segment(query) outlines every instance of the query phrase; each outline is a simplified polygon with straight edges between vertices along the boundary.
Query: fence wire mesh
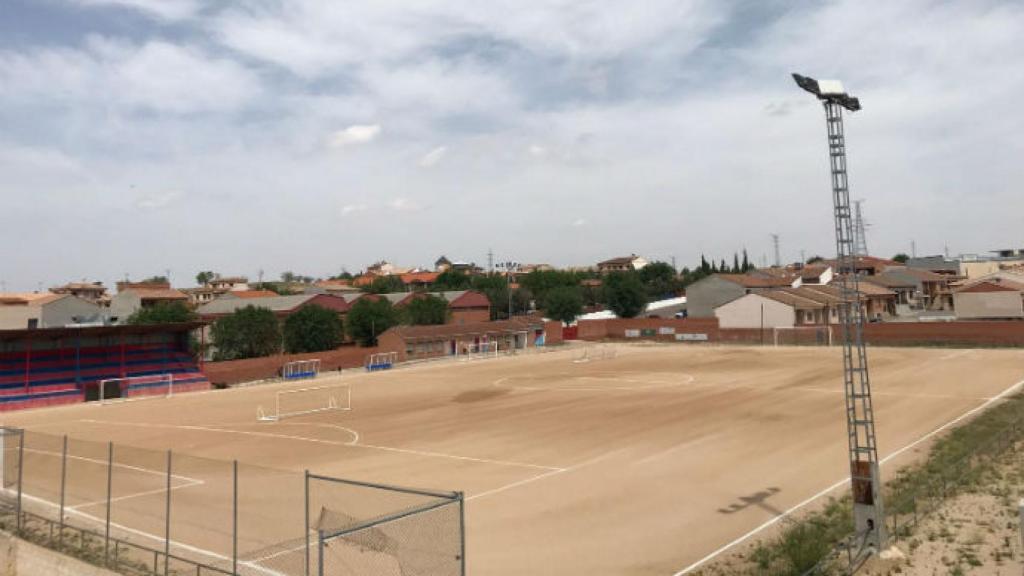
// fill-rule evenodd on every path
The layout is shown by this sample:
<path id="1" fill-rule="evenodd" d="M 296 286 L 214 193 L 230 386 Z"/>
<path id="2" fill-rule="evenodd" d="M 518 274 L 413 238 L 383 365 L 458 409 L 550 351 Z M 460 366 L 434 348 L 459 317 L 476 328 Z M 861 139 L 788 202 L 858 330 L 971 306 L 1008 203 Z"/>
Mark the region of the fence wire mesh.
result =
<path id="1" fill-rule="evenodd" d="M 162 451 L 69 438 L 0 427 L 0 448 L 3 488 L 0 492 L 0 525 L 28 539 L 89 561 L 129 574 L 283 576 L 360 574 L 371 575 L 464 575 L 462 494 L 419 490 L 347 480 Z"/>

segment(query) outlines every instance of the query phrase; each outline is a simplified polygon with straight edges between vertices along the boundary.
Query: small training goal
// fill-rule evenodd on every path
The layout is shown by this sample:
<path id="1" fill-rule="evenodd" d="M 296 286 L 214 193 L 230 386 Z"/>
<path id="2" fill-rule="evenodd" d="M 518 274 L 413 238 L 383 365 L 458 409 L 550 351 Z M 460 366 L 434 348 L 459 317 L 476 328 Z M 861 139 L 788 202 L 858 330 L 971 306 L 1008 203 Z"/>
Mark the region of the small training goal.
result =
<path id="1" fill-rule="evenodd" d="M 282 378 L 286 380 L 307 379 L 311 379 L 315 378 L 319 375 L 321 362 L 318 358 L 317 359 L 303 360 L 287 362 L 282 366 L 281 373 Z"/>
<path id="2" fill-rule="evenodd" d="M 98 393 L 97 397 L 101 404 L 131 399 L 146 398 L 169 397 L 173 394 L 174 386 L 173 374 L 169 373 L 117 378 L 104 379 L 97 382 Z"/>
<path id="3" fill-rule="evenodd" d="M 288 390 L 281 390 L 276 392 L 273 405 L 269 409 L 259 406 L 257 410 L 257 418 L 261 421 L 277 421 L 284 418 L 327 411 L 342 410 L 351 410 L 351 388 L 346 383 Z"/>
<path id="4" fill-rule="evenodd" d="M 393 368 L 397 361 L 397 352 L 383 352 L 368 355 L 365 359 L 365 367 L 367 371 L 387 370 Z"/>
<path id="5" fill-rule="evenodd" d="M 473 344 L 466 348 L 462 358 L 470 360 L 492 358 L 496 357 L 500 354 L 499 341 L 488 341 Z"/>

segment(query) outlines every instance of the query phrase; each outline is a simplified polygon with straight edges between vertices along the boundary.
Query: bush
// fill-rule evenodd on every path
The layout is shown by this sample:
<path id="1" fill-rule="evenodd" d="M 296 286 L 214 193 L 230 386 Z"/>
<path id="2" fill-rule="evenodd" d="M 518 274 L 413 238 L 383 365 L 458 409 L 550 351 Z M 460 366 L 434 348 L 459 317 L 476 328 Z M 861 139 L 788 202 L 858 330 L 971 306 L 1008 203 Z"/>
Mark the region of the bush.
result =
<path id="1" fill-rule="evenodd" d="M 545 304 L 545 313 L 549 317 L 567 324 L 572 322 L 582 313 L 583 305 L 583 299 L 579 287 L 562 286 L 551 289 L 548 293 Z"/>
<path id="2" fill-rule="evenodd" d="M 620 318 L 633 318 L 641 314 L 646 309 L 647 299 L 645 288 L 636 272 L 612 272 L 604 280 L 603 287 L 605 299 L 609 308 Z"/>

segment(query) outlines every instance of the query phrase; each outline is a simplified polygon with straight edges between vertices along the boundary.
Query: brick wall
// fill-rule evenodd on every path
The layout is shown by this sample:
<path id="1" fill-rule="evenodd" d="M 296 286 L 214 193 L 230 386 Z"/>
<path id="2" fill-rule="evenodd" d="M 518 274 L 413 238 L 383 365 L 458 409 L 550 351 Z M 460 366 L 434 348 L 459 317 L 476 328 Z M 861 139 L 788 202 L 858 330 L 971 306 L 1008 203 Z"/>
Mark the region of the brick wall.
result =
<path id="1" fill-rule="evenodd" d="M 329 371 L 341 368 L 355 368 L 364 366 L 365 357 L 370 354 L 389 350 L 382 346 L 369 348 L 353 346 L 344 346 L 335 350 L 300 354 L 283 354 L 266 357 L 205 363 L 203 369 L 211 383 L 218 385 L 232 384 L 276 377 L 282 365 L 288 362 L 298 360 L 321 359 L 320 371 Z"/>
<path id="2" fill-rule="evenodd" d="M 556 345 L 564 343 L 562 328 L 562 323 L 558 321 L 549 321 L 544 323 L 545 337 L 545 345 Z"/>
<path id="3" fill-rule="evenodd" d="M 456 324 L 467 324 L 490 321 L 490 310 L 481 308 L 468 308 L 464 309 L 453 309 L 449 323 Z"/>
<path id="4" fill-rule="evenodd" d="M 961 321 L 957 322 L 870 323 L 865 326 L 865 342 L 877 346 L 909 346 L 922 345 L 945 346 L 1001 346 L 1024 347 L 1024 321 Z M 720 329 L 718 339 L 722 342 L 757 344 L 763 342 L 760 329 Z M 791 331 L 781 330 L 780 335 L 780 344 L 822 344 L 825 339 L 808 330 Z M 841 337 L 840 326 L 831 326 L 833 343 L 838 344 Z M 763 343 L 773 344 L 773 330 L 765 330 Z"/>
<path id="5" fill-rule="evenodd" d="M 578 322 L 578 336 L 579 340 L 626 339 L 626 330 L 654 331 L 654 335 L 642 335 L 638 338 L 628 338 L 635 339 L 670 341 L 676 341 L 676 334 L 706 334 L 709 341 L 717 340 L 719 331 L 717 318 L 696 318 L 674 319 L 636 318 L 631 319 L 583 320 Z M 663 334 L 663 329 L 668 332 Z"/>

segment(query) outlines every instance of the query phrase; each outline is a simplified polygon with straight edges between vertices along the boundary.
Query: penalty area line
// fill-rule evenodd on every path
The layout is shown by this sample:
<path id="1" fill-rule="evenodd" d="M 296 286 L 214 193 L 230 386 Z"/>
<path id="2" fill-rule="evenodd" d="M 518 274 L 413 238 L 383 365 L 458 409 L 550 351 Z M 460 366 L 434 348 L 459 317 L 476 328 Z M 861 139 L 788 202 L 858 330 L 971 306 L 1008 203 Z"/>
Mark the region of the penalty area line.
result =
<path id="1" fill-rule="evenodd" d="M 723 553 L 781 521 L 800 509 L 820 498 L 849 483 L 849 478 L 843 478 L 812 496 L 791 507 L 751 530 L 677 572 L 672 576 L 682 576 L 689 573 L 707 563 Z M 994 403 L 1013 393 L 1024 384 L 1024 379 L 1017 382 L 983 403 L 938 427 L 909 444 L 891 453 L 880 460 L 879 464 L 883 465 L 902 454 L 910 450 L 940 433 L 985 409 Z"/>

